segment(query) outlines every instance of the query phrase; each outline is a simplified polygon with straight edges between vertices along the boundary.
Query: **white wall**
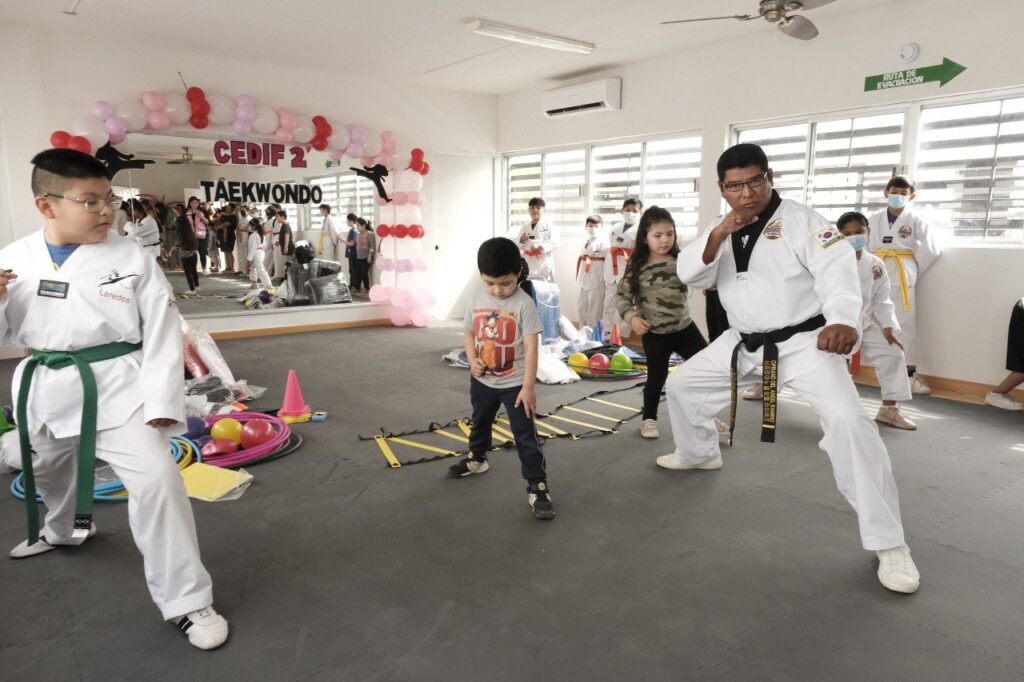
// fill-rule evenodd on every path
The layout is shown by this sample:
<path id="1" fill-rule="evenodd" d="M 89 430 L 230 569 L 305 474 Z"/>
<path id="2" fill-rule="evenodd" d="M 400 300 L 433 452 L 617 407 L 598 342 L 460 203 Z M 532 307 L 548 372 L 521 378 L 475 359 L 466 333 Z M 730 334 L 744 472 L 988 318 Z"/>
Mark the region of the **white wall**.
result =
<path id="1" fill-rule="evenodd" d="M 22 236 L 41 226 L 29 192 L 30 157 L 47 146 L 51 131 L 68 126 L 75 117 L 88 112 L 96 99 L 118 100 L 137 96 L 144 90 L 182 91 L 177 71 L 181 70 L 187 81 L 209 92 L 232 96 L 247 92 L 259 102 L 288 107 L 308 115 L 323 114 L 336 123 L 357 122 L 375 131 L 393 130 L 403 151 L 416 146 L 423 148 L 433 170 L 428 177 L 428 235 L 442 250 L 460 248 L 465 231 L 475 229 L 476 212 L 464 211 L 467 171 L 479 182 L 491 180 L 491 159 L 497 150 L 496 97 L 432 89 L 360 77 L 340 77 L 331 73 L 208 56 L 162 48 L 171 41 L 164 39 L 132 44 L 112 32 L 109 40 L 57 37 L 32 27 L 0 22 L 0 118 L 3 122 L 1 146 L 6 152 L 10 207 L 15 236 Z M 447 263 L 448 272 L 433 271 L 438 291 L 450 281 L 463 281 L 472 273 L 473 263 L 459 260 Z M 446 174 L 449 157 L 472 154 L 480 165 L 475 171 L 460 163 L 451 176 Z M 487 192 L 487 220 L 494 213 Z M 0 247 L 12 238 L 0 231 Z M 438 307 L 436 313 L 446 316 L 449 311 Z"/>
<path id="2" fill-rule="evenodd" d="M 499 97 L 498 147 L 504 152 L 697 129 L 703 131 L 701 187 L 716 188 L 715 162 L 729 142 L 729 126 L 738 123 L 865 107 L 944 95 L 1024 86 L 1024 52 L 1018 49 L 1020 27 L 1024 25 L 1024 1 L 980 0 L 967 5 L 957 0 L 907 0 L 826 20 L 815 20 L 822 35 L 808 43 L 787 38 L 770 28 L 746 38 L 665 56 L 586 77 L 620 76 L 623 80 L 623 110 L 551 121 L 542 115 L 539 89 Z M 918 295 L 924 351 L 923 372 L 962 380 L 995 383 L 1004 376 L 1005 330 L 1010 308 L 1024 293 L 1024 249 L 951 248 L 928 274 Z M 864 93 L 864 77 L 902 68 L 896 57 L 898 48 L 908 42 L 918 42 L 922 53 L 913 66 L 937 65 L 945 56 L 967 67 L 967 71 L 940 89 L 935 83 L 915 87 Z M 564 311 L 575 319 L 576 293 L 572 275 L 580 241 L 566 239 L 557 264 Z M 720 212 L 721 198 L 714 189 L 701 195 L 700 222 L 705 226 Z M 694 317 L 703 323 L 703 296 L 691 296 Z"/>

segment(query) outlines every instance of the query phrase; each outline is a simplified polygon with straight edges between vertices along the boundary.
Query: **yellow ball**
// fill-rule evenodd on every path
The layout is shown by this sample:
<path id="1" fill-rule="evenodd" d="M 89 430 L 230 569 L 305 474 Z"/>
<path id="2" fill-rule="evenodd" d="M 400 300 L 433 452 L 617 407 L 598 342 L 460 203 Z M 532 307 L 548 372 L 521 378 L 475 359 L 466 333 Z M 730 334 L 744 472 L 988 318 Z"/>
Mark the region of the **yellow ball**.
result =
<path id="1" fill-rule="evenodd" d="M 581 373 L 588 370 L 589 366 L 589 359 L 582 353 L 577 352 L 571 355 L 568 360 L 568 366 L 578 373 Z"/>
<path id="2" fill-rule="evenodd" d="M 237 420 L 229 418 L 219 420 L 213 424 L 210 434 L 213 438 L 220 438 L 230 440 L 239 443 L 241 442 L 242 424 Z"/>

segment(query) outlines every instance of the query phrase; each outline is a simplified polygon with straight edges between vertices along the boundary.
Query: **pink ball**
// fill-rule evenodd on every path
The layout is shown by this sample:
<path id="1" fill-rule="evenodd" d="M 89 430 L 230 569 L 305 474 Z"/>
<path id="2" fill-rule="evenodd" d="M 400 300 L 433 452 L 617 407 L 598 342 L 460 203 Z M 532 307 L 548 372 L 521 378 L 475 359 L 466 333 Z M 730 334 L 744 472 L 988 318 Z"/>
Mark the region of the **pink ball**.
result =
<path id="1" fill-rule="evenodd" d="M 103 100 L 99 100 L 94 103 L 93 112 L 96 118 L 105 121 L 115 115 L 116 111 L 114 107 L 110 102 Z"/>
<path id="2" fill-rule="evenodd" d="M 394 261 L 390 258 L 384 257 L 377 261 L 379 268 L 383 271 L 390 271 L 394 270 L 395 266 Z"/>
<path id="3" fill-rule="evenodd" d="M 421 308 L 416 308 L 411 311 L 410 318 L 412 325 L 419 327 L 427 327 L 431 317 L 428 311 Z"/>
<path id="4" fill-rule="evenodd" d="M 343 158 L 344 154 L 343 150 L 334 149 L 329 152 L 329 158 L 333 161 L 339 161 Z"/>
<path id="5" fill-rule="evenodd" d="M 393 325 L 398 326 L 407 326 L 410 322 L 410 313 L 406 308 L 393 307 L 390 314 L 390 319 Z"/>
<path id="6" fill-rule="evenodd" d="M 292 131 L 297 127 L 298 123 L 296 115 L 286 108 L 282 107 L 277 109 L 277 112 L 279 120 L 279 126 L 285 130 Z"/>
<path id="7" fill-rule="evenodd" d="M 407 203 L 415 205 L 419 205 L 421 201 L 421 194 L 417 191 L 409 191 L 406 193 Z"/>
<path id="8" fill-rule="evenodd" d="M 387 203 L 385 199 L 379 196 L 375 196 L 374 199 L 376 205 L 379 206 L 385 206 Z"/>
<path id="9" fill-rule="evenodd" d="M 293 138 L 292 130 L 284 128 L 283 126 L 278 128 L 275 132 L 274 136 L 276 140 L 282 143 L 288 143 L 292 142 Z"/>
<path id="10" fill-rule="evenodd" d="M 123 137 L 127 131 L 127 123 L 121 116 L 114 115 L 105 120 L 105 126 L 108 133 L 113 138 L 115 135 Z"/>
<path id="11" fill-rule="evenodd" d="M 236 105 L 246 105 L 254 108 L 254 99 L 250 95 L 244 94 L 236 96 L 235 101 Z"/>
<path id="12" fill-rule="evenodd" d="M 389 287 L 378 284 L 371 287 L 369 293 L 369 298 L 371 302 L 387 302 L 390 298 L 391 290 Z"/>
<path id="13" fill-rule="evenodd" d="M 235 133 L 240 136 L 245 136 L 249 134 L 252 128 L 250 122 L 238 118 L 232 123 L 232 127 Z"/>
<path id="14" fill-rule="evenodd" d="M 246 122 L 252 122 L 255 117 L 255 108 L 251 105 L 240 104 L 236 106 L 235 119 Z"/>
<path id="15" fill-rule="evenodd" d="M 162 93 L 154 91 L 147 91 L 142 94 L 141 100 L 145 108 L 151 112 L 163 111 L 166 105 L 164 96 Z"/>
<path id="16" fill-rule="evenodd" d="M 394 202 L 395 204 L 400 206 L 406 204 L 408 200 L 408 196 L 406 192 L 402 191 L 396 191 L 393 196 Z"/>
<path id="17" fill-rule="evenodd" d="M 170 117 L 165 111 L 159 110 L 154 110 L 149 112 L 148 124 L 151 129 L 158 130 L 164 130 L 170 126 Z"/>
<path id="18" fill-rule="evenodd" d="M 417 258 L 414 263 L 414 267 L 416 271 L 426 271 L 428 266 L 425 260 L 421 258 Z"/>

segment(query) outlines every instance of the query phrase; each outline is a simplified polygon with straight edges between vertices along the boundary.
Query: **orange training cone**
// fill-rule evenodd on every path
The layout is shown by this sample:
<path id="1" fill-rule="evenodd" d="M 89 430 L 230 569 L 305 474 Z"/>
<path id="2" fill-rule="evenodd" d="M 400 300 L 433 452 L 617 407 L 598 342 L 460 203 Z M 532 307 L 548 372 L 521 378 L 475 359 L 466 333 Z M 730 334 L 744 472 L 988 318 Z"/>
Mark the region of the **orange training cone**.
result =
<path id="1" fill-rule="evenodd" d="M 615 345 L 622 346 L 622 340 L 618 323 L 613 323 L 611 335 L 611 343 Z"/>
<path id="2" fill-rule="evenodd" d="M 309 406 L 305 404 L 301 389 L 297 375 L 296 370 L 290 369 L 288 375 L 285 394 L 282 406 L 278 411 L 278 416 L 298 417 L 311 412 Z"/>

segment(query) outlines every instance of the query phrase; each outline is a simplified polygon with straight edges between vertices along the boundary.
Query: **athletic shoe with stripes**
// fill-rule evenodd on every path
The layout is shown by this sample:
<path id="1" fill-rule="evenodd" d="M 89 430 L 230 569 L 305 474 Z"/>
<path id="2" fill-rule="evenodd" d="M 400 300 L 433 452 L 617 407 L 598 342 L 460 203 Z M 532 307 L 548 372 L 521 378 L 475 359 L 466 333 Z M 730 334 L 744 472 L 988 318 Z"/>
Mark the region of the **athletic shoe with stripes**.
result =
<path id="1" fill-rule="evenodd" d="M 555 518 L 555 512 L 545 480 L 537 483 L 528 485 L 528 502 L 532 510 L 534 517 L 543 520 L 549 520 Z"/>
<path id="2" fill-rule="evenodd" d="M 458 461 L 456 464 L 449 467 L 449 473 L 451 477 L 456 478 L 466 477 L 475 474 L 481 474 L 485 472 L 489 469 L 489 463 L 485 460 L 477 460 L 468 456 Z"/>
<path id="3" fill-rule="evenodd" d="M 204 650 L 209 650 L 219 647 L 226 641 L 229 631 L 227 620 L 215 612 L 211 605 L 189 613 L 178 620 L 176 624 L 187 636 L 190 643 L 197 648 Z"/>

